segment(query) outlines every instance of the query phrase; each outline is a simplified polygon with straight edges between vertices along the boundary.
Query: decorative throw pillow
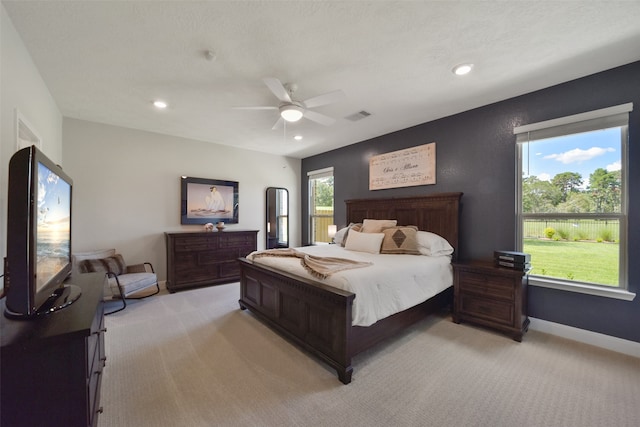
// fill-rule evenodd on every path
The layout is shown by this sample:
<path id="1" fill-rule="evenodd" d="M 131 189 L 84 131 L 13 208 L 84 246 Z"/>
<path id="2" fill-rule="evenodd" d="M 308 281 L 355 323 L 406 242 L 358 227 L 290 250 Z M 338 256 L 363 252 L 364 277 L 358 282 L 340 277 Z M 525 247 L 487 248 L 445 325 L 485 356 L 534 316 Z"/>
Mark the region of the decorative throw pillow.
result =
<path id="1" fill-rule="evenodd" d="M 362 227 L 362 223 L 351 223 L 347 229 L 342 240 L 341 245 L 341 246 L 345 247 L 346 246 L 346 242 L 348 238 L 349 232 L 352 230 L 358 232 L 360 232 Z"/>
<path id="2" fill-rule="evenodd" d="M 383 230 L 384 237 L 380 253 L 385 254 L 406 254 L 419 255 L 418 245 L 416 236 L 417 232 L 415 228 L 410 226 L 398 227 L 388 228 Z"/>
<path id="3" fill-rule="evenodd" d="M 349 229 L 353 224 L 354 223 L 350 223 L 347 227 L 342 228 L 336 232 L 336 233 L 333 240 L 335 244 L 338 244 L 342 246 Z"/>
<path id="4" fill-rule="evenodd" d="M 382 232 L 385 228 L 389 228 L 397 226 L 397 220 L 384 220 L 364 219 L 361 231 L 365 233 L 378 233 Z"/>
<path id="5" fill-rule="evenodd" d="M 349 237 L 346 242 L 345 249 L 355 251 L 371 253 L 376 254 L 380 253 L 381 244 L 384 238 L 384 233 L 362 233 L 352 229 L 349 232 Z"/>
<path id="6" fill-rule="evenodd" d="M 450 255 L 454 252 L 454 248 L 449 243 L 446 239 L 434 233 L 423 231 L 417 231 L 417 237 L 418 249 L 422 255 L 435 256 Z"/>
<path id="7" fill-rule="evenodd" d="M 126 272 L 126 265 L 123 258 L 120 254 L 113 255 L 115 256 L 98 259 L 87 259 L 80 262 L 80 271 L 84 273 L 99 272 L 110 272 L 119 275 Z"/>

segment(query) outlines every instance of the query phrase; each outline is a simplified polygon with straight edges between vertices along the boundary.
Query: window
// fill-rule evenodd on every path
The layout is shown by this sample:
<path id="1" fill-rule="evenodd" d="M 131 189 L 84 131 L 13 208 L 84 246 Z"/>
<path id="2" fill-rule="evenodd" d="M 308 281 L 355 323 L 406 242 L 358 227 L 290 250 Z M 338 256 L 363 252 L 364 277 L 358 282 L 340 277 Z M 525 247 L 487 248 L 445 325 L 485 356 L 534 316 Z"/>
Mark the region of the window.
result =
<path id="1" fill-rule="evenodd" d="M 604 295 L 597 289 L 626 290 L 627 205 L 626 186 L 628 123 L 628 112 L 632 110 L 632 104 L 623 105 L 515 128 L 517 151 L 516 211 L 517 215 L 517 248 L 531 255 L 533 269 L 530 276 L 532 284 Z"/>
<path id="2" fill-rule="evenodd" d="M 315 244 L 320 242 L 328 244 L 331 240 L 328 234 L 328 226 L 334 223 L 334 186 L 333 167 L 324 169 L 308 172 L 309 190 L 309 211 L 310 215 L 309 220 L 309 244 Z"/>

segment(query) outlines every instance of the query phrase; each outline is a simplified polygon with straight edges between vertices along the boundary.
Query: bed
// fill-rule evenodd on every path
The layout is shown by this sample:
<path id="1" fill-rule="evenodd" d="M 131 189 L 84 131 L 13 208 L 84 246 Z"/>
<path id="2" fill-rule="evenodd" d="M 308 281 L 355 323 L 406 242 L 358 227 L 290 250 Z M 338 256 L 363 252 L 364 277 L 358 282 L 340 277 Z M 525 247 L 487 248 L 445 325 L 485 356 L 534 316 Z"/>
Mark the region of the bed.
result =
<path id="1" fill-rule="evenodd" d="M 328 364 L 335 369 L 341 382 L 348 385 L 351 381 L 353 371 L 352 358 L 359 353 L 396 334 L 407 327 L 433 313 L 451 305 L 453 292 L 452 287 L 447 288 L 426 301 L 378 321 L 369 326 L 353 326 L 353 307 L 356 294 L 328 285 L 323 281 L 279 270 L 270 266 L 262 265 L 245 258 L 240 258 L 240 309 L 247 309 L 268 325 L 293 342 Z M 458 241 L 458 230 L 461 193 L 442 193 L 425 196 L 396 198 L 346 200 L 347 223 L 359 223 L 366 219 L 397 219 L 399 225 L 416 225 L 420 230 L 433 232 L 443 237 L 456 249 L 452 257 L 457 257 Z"/>

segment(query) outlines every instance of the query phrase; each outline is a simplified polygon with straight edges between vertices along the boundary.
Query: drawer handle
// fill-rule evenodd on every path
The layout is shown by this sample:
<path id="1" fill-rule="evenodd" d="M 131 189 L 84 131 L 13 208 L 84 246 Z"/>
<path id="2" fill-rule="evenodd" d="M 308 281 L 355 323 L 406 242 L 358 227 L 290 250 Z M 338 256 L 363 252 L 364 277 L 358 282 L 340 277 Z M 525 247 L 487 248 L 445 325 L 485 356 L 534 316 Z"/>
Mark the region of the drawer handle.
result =
<path id="1" fill-rule="evenodd" d="M 100 329 L 92 333 L 98 335 L 102 333 L 106 333 L 107 329 L 108 328 L 104 328 Z"/>

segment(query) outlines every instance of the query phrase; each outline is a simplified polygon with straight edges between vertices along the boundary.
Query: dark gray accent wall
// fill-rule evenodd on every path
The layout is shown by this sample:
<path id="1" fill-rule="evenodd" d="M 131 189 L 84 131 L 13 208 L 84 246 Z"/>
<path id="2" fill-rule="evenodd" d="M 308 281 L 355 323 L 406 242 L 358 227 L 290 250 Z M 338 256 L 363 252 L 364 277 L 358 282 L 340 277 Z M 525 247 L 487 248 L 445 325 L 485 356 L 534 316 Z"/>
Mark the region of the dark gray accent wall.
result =
<path id="1" fill-rule="evenodd" d="M 302 160 L 302 200 L 308 200 L 306 172 L 333 166 L 335 181 L 335 222 L 340 227 L 345 225 L 346 210 L 344 200 L 356 198 L 407 196 L 462 190 L 461 238 L 459 255 L 461 259 L 491 259 L 495 249 L 506 250 L 513 249 L 515 244 L 515 144 L 514 127 L 631 102 L 635 104 L 629 122 L 629 251 L 629 291 L 640 294 L 640 263 L 635 262 L 640 256 L 640 122 L 640 61 L 531 93 L 430 122 L 311 157 Z M 640 342 L 640 295 L 632 302 L 531 286 L 529 292 L 529 316 L 634 341 Z M 368 166 L 370 156 L 436 141 L 436 185 L 368 191 Z M 308 242 L 308 221 L 302 220 L 302 243 Z M 302 203 L 302 219 L 308 218 L 308 203 Z M 376 120 L 374 115 L 364 120 Z"/>

